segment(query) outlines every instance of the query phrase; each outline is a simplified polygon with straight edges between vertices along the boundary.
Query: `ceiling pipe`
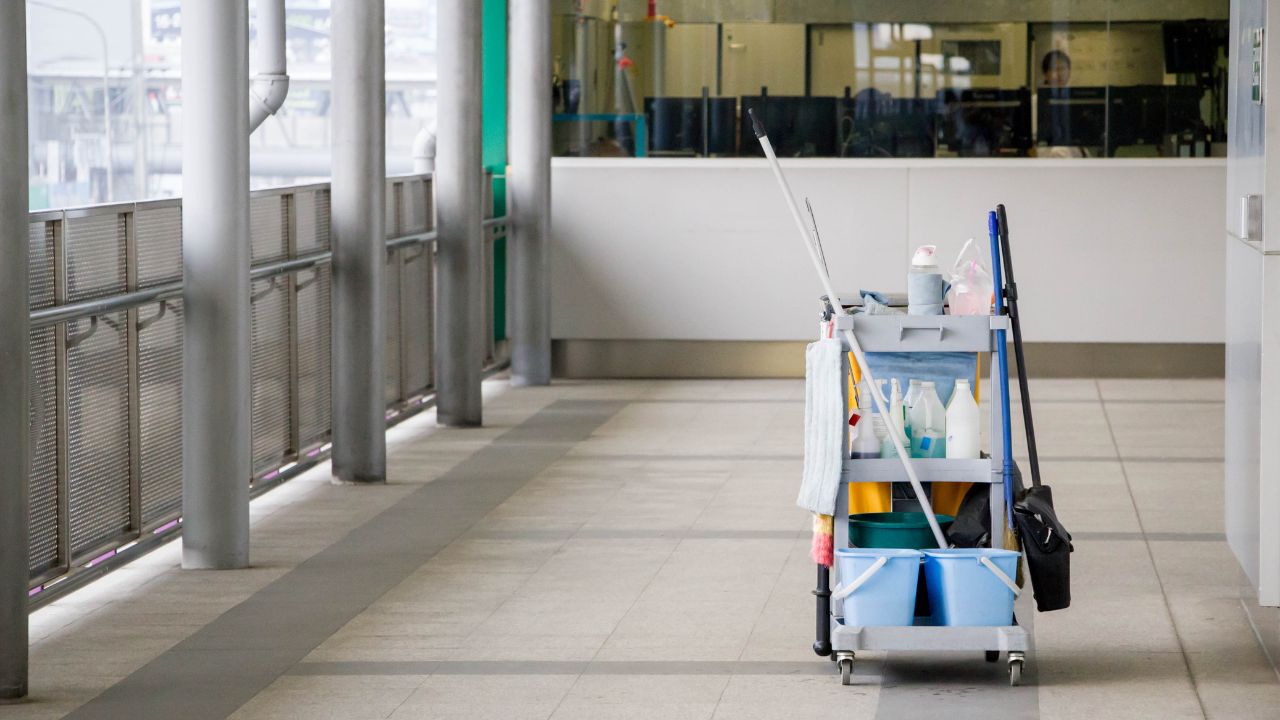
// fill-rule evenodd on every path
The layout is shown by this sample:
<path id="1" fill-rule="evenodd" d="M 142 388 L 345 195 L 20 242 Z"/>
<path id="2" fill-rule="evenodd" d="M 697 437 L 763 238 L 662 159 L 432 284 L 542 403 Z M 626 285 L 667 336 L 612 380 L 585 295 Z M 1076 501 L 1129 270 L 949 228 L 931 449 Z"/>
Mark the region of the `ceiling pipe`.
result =
<path id="1" fill-rule="evenodd" d="M 290 82 L 287 72 L 286 51 L 285 0 L 257 0 L 257 35 L 255 43 L 255 59 L 258 72 L 251 80 L 250 95 L 249 132 L 254 132 L 270 115 L 274 115 L 282 106 L 287 96 Z"/>

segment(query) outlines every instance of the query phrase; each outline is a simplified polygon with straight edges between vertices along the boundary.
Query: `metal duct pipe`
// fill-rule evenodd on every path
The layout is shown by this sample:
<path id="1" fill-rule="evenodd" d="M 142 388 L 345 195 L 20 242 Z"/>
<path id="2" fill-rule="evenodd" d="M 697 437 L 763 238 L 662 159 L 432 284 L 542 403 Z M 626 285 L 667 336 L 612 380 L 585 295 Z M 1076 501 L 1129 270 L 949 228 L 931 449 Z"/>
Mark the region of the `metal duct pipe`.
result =
<path id="1" fill-rule="evenodd" d="M 482 110 L 481 48 L 482 32 L 482 3 L 475 0 L 438 0 L 438 122 L 439 148 L 435 178 L 438 236 L 436 354 L 438 423 L 455 426 L 479 426 L 482 421 L 481 380 L 486 347 L 483 311 L 484 268 L 482 214 L 483 185 L 481 132 Z"/>
<path id="2" fill-rule="evenodd" d="M 258 0 L 257 5 L 255 54 L 257 73 L 252 80 L 250 87 L 249 132 L 256 130 L 266 118 L 278 111 L 285 101 L 289 87 L 289 77 L 287 73 L 285 12 L 285 0 Z"/>
<path id="3" fill-rule="evenodd" d="M 414 138 L 411 153 L 413 164 L 413 172 L 417 174 L 434 173 L 437 148 L 437 139 L 434 131 L 428 127 L 422 127 Z"/>
<path id="4" fill-rule="evenodd" d="M 28 625 L 29 543 L 28 538 L 30 425 L 28 394 L 30 390 L 28 267 L 29 244 L 28 201 L 26 7 L 24 2 L 0 2 L 0 368 L 0 443 L 5 449 L 0 455 L 0 701 L 21 698 L 28 693 Z"/>
<path id="5" fill-rule="evenodd" d="M 183 567 L 190 569 L 236 569 L 249 565 L 249 480 L 251 476 L 250 415 L 250 376 L 249 115 L 245 79 L 248 75 L 248 21 L 246 3 L 183 0 L 182 89 L 184 108 L 183 135 L 183 304 L 185 325 L 183 352 Z"/>
<path id="6" fill-rule="evenodd" d="M 518 385 L 547 385 L 551 378 L 550 295 L 549 263 L 551 182 L 551 92 L 552 74 L 550 0 L 509 0 L 509 150 L 511 166 L 508 182 L 510 209 L 513 221 L 513 236 L 510 244 L 512 297 L 512 383 Z"/>
<path id="7" fill-rule="evenodd" d="M 332 134 L 331 227 L 333 248 L 332 359 L 333 477 L 340 482 L 369 483 L 385 482 L 384 320 L 385 224 L 385 160 L 384 4 L 382 0 L 335 0 L 332 5 Z"/>

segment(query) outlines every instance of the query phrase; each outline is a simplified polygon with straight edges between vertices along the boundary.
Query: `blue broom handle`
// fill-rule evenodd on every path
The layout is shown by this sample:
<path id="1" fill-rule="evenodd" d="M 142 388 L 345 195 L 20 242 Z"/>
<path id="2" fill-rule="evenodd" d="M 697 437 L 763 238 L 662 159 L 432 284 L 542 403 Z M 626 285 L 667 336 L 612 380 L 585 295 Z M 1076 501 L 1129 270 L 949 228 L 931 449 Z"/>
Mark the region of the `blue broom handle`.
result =
<path id="1" fill-rule="evenodd" d="M 997 347 L 1000 381 L 1003 448 L 1003 474 L 1007 521 L 1011 529 L 1013 525 L 1012 514 L 1012 489 L 1013 467 L 1011 440 L 1011 425 L 1009 392 L 1006 331 L 1000 328 L 997 332 Z M 1003 315 L 1003 290 L 997 213 L 989 212 L 988 225 L 993 268 L 995 315 Z"/>

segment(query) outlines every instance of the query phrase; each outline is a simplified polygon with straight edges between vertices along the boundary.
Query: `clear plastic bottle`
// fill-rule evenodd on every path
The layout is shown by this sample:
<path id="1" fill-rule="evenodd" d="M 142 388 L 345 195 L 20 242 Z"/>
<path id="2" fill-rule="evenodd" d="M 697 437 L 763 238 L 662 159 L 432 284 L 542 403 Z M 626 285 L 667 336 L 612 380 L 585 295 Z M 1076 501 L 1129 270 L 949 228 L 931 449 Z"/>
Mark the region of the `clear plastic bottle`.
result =
<path id="1" fill-rule="evenodd" d="M 871 388 L 864 376 L 858 387 L 858 411 L 860 418 L 854 428 L 854 437 L 851 443 L 851 459 L 864 459 L 877 458 L 881 457 L 880 442 L 875 431 L 877 417 L 872 408 L 874 402 L 871 395 Z"/>
<path id="2" fill-rule="evenodd" d="M 946 410 L 946 431 L 945 458 L 955 458 L 976 459 L 980 457 L 980 412 L 967 379 L 956 379 L 954 391 Z"/>
<path id="3" fill-rule="evenodd" d="M 917 249 L 912 259 L 907 278 L 908 315 L 943 315 L 944 299 L 944 281 L 936 260 L 936 245 L 924 245 Z"/>
<path id="4" fill-rule="evenodd" d="M 912 424 L 913 418 L 911 411 L 919 397 L 921 388 L 919 380 L 911 379 L 909 382 L 908 390 L 903 402 L 904 433 L 908 442 L 912 436 Z"/>
<path id="5" fill-rule="evenodd" d="M 911 453 L 913 457 L 926 458 L 938 458 L 945 457 L 946 434 L 945 421 L 946 412 L 936 392 L 935 385 L 932 381 L 923 381 L 921 385 L 919 397 L 909 413 L 912 425 L 912 438 Z"/>
<path id="6" fill-rule="evenodd" d="M 894 377 L 891 381 L 891 393 L 889 403 L 889 418 L 886 424 L 886 437 L 882 440 L 881 453 L 882 457 L 891 458 L 898 457 L 897 451 L 892 441 L 887 435 L 896 428 L 899 435 L 903 440 L 904 447 L 909 445 L 909 438 L 905 435 L 906 426 L 904 401 L 901 386 L 898 380 Z"/>

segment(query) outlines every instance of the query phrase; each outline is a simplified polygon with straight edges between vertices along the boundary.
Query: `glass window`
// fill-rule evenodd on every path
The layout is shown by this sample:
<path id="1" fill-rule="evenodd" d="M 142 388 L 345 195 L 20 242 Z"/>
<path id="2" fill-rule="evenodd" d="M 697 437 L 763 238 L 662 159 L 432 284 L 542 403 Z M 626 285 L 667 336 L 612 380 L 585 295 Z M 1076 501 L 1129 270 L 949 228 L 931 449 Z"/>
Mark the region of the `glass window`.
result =
<path id="1" fill-rule="evenodd" d="M 976 5 L 941 2 L 868 3 L 794 0 L 742 0 L 731 3 L 690 3 L 671 0 L 576 0 L 559 4 L 553 19 L 555 153 L 570 156 L 751 156 L 761 154 L 746 118 L 748 109 L 763 118 L 779 155 L 795 157 L 1200 157 L 1225 154 L 1228 0 L 1192 0 L 1186 3 L 1120 2 L 1086 4 L 999 2 Z"/>
<path id="2" fill-rule="evenodd" d="M 112 3 L 90 3 L 73 0 L 28 0 L 28 58 L 30 117 L 30 207 L 38 209 L 181 195 L 181 0 L 128 0 Z M 286 0 L 286 42 L 291 87 L 284 106 L 250 137 L 252 188 L 324 180 L 329 177 L 330 35 L 329 0 Z M 428 0 L 386 0 L 386 49 L 387 145 L 389 173 L 411 170 L 410 148 L 420 126 L 434 126 L 436 89 L 435 3 Z M 257 3 L 250 2 L 250 66 L 253 71 L 253 16 Z"/>

